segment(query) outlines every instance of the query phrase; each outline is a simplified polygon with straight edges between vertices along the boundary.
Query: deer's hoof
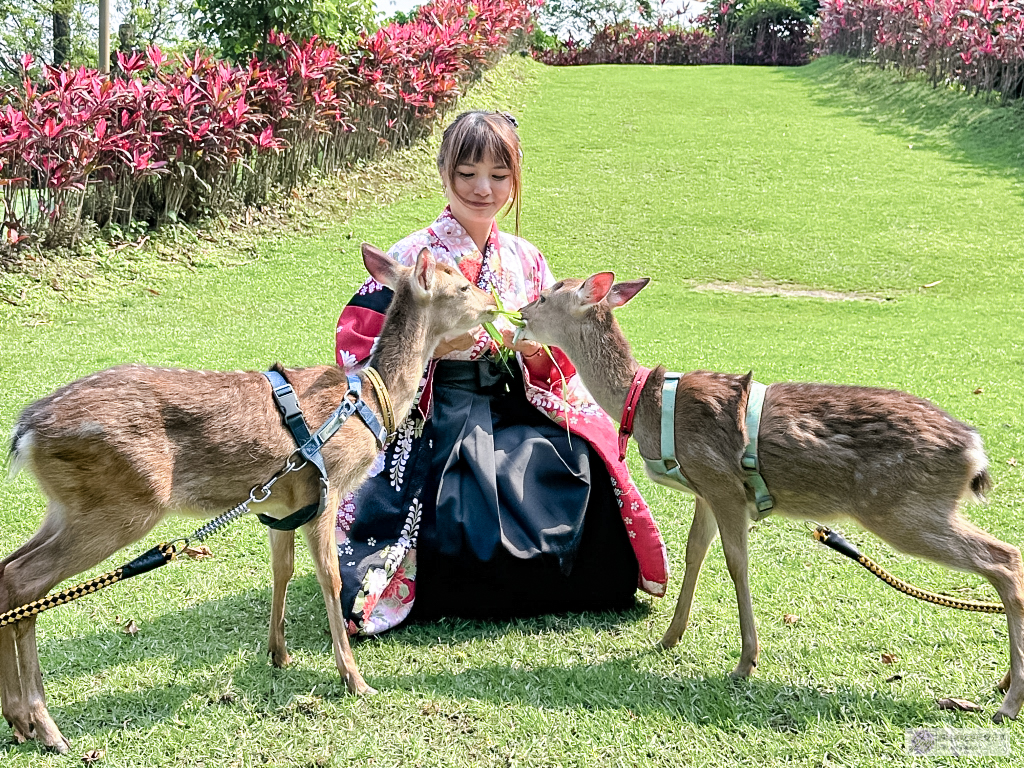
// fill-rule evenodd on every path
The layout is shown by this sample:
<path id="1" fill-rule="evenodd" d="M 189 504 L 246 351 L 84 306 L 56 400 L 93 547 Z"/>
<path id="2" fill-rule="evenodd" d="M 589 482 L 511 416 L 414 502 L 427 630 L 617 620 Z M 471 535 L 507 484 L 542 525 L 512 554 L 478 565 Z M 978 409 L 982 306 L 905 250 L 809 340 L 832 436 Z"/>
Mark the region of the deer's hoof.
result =
<path id="1" fill-rule="evenodd" d="M 1004 704 L 993 714 L 992 719 L 994 723 L 1001 724 L 1007 720 L 1017 720 L 1020 709 L 1019 705 L 1015 711 L 1012 707 L 1008 707 Z"/>
<path id="2" fill-rule="evenodd" d="M 670 637 L 669 635 L 665 635 L 657 644 L 655 647 L 660 650 L 668 650 L 674 647 L 678 644 L 679 638 L 677 637 Z"/>
<path id="3" fill-rule="evenodd" d="M 731 679 L 738 680 L 743 680 L 749 678 L 756 666 L 756 662 L 750 663 L 741 662 L 735 669 L 727 674 Z"/>
<path id="4" fill-rule="evenodd" d="M 345 676 L 345 680 L 349 693 L 357 696 L 372 695 L 377 694 L 377 690 L 368 685 L 358 672 L 350 672 Z"/>
<path id="5" fill-rule="evenodd" d="M 37 737 L 37 740 L 47 749 L 62 755 L 67 754 L 70 750 L 70 742 L 64 737 L 58 733 L 59 738 L 53 740 L 45 739 Z"/>
<path id="6" fill-rule="evenodd" d="M 33 736 L 37 742 L 47 749 L 60 754 L 66 754 L 70 749 L 70 742 L 65 738 L 51 718 L 46 714 L 34 722 L 34 732 Z"/>
<path id="7" fill-rule="evenodd" d="M 271 661 L 272 665 L 278 668 L 288 667 L 291 664 L 292 660 L 290 656 L 287 652 L 280 653 L 276 652 L 271 652 Z"/>

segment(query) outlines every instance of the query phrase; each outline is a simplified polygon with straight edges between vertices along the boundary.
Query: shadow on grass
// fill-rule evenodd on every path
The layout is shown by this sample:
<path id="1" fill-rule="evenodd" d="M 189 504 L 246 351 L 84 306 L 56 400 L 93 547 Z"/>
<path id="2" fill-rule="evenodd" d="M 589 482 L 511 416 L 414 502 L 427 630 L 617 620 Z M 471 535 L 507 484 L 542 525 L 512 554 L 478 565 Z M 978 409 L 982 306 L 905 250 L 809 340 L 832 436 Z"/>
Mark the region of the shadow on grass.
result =
<path id="1" fill-rule="evenodd" d="M 947 154 L 953 161 L 1000 175 L 1009 175 L 1019 182 L 1024 182 L 1024 147 L 1020 144 L 1024 131 L 1024 103 L 1002 103 L 995 97 L 982 94 L 973 96 L 943 87 L 935 88 L 921 79 L 908 80 L 896 70 L 882 69 L 873 64 L 837 57 L 825 57 L 806 66 L 782 70 L 785 78 L 815 84 L 811 97 L 820 105 L 838 109 L 845 115 L 855 117 L 877 130 L 912 142 L 915 149 L 925 149 Z"/>
<path id="2" fill-rule="evenodd" d="M 494 665 L 452 674 L 388 676 L 375 676 L 375 683 L 380 690 L 405 689 L 436 697 L 463 698 L 532 706 L 539 709 L 594 710 L 623 710 L 639 716 L 658 714 L 687 722 L 730 730 L 746 727 L 796 733 L 819 728 L 823 722 L 884 723 L 888 726 L 911 727 L 936 721 L 934 702 L 911 698 L 902 698 L 883 691 L 866 692 L 846 686 L 787 684 L 764 679 L 733 680 L 724 674 L 695 677 L 680 677 L 637 668 L 638 662 L 652 650 L 634 656 L 595 664 L 518 667 Z"/>
<path id="3" fill-rule="evenodd" d="M 785 684 L 762 678 L 736 682 L 719 673 L 690 678 L 650 668 L 659 666 L 658 651 L 623 649 L 623 656 L 597 663 L 484 664 L 460 672 L 372 674 L 369 680 L 383 696 L 394 695 L 492 701 L 547 709 L 628 711 L 638 715 L 657 714 L 693 723 L 732 730 L 747 727 L 797 733 L 816 727 L 821 721 L 881 723 L 909 727 L 935 721 L 934 702 L 840 685 Z M 245 650 L 265 650 L 270 590 L 253 590 L 142 622 L 135 637 L 111 630 L 73 638 L 48 638 L 40 647 L 44 668 L 51 664 L 46 685 L 51 689 L 79 676 L 104 676 L 104 671 L 162 657 L 171 659 L 169 674 L 130 683 L 141 687 L 129 692 L 99 691 L 74 704 L 51 706 L 51 713 L 70 740 L 94 736 L 125 722 L 142 731 L 175 718 L 197 702 L 221 706 L 225 686 L 265 717 L 292 718 L 295 700 L 315 689 L 319 696 L 342 701 L 347 691 L 337 674 L 296 664 L 284 670 L 272 669 L 262 653 L 251 653 L 227 671 L 216 668 Z M 562 634 L 581 629 L 610 632 L 643 619 L 651 609 L 645 603 L 623 613 L 574 614 L 497 622 L 447 620 L 407 626 L 387 634 L 385 642 L 397 648 L 456 645 L 477 640 L 497 640 L 513 632 L 522 635 Z M 292 582 L 287 635 L 291 651 L 330 657 L 330 640 L 317 583 L 311 575 Z M 380 656 L 371 641 L 356 642 L 357 661 L 363 648 Z M 0 755 L 37 748 L 32 745 L 0 747 Z"/>

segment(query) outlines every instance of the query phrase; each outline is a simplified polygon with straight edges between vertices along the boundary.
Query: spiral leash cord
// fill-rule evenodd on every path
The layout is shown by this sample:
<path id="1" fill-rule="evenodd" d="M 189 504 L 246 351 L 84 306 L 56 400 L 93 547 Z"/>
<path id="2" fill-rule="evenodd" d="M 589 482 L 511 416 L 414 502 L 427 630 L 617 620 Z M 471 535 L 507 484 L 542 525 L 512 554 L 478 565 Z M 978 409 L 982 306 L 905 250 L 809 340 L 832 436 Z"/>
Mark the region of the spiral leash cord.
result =
<path id="1" fill-rule="evenodd" d="M 863 554 L 838 533 L 822 525 L 817 525 L 812 531 L 813 538 L 858 563 L 884 582 L 898 591 L 920 600 L 949 608 L 968 611 L 993 614 L 1005 613 L 1004 605 L 995 603 L 964 600 L 923 590 L 912 585 L 894 576 Z"/>

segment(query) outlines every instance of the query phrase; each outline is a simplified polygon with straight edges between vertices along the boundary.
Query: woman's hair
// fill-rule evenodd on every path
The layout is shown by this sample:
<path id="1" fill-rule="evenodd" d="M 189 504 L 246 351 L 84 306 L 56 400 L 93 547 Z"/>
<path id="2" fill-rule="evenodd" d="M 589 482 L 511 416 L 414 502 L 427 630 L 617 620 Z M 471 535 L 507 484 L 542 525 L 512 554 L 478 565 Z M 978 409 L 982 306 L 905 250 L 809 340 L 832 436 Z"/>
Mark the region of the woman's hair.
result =
<path id="1" fill-rule="evenodd" d="M 461 113 L 444 131 L 437 161 L 439 173 L 446 186 L 453 187 L 457 166 L 465 163 L 474 164 L 488 157 L 493 158 L 495 162 L 509 168 L 512 176 L 512 189 L 510 198 L 503 215 L 514 209 L 517 236 L 519 232 L 521 206 L 520 195 L 522 182 L 521 167 L 522 153 L 515 118 L 509 113 L 477 110 Z"/>

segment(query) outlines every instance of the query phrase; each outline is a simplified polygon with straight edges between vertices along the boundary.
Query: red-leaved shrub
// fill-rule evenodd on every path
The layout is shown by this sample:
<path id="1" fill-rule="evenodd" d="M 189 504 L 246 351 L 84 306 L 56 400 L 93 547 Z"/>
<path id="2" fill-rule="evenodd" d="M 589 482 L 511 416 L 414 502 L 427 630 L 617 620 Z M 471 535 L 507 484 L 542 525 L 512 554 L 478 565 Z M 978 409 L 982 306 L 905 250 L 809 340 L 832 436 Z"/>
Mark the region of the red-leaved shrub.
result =
<path id="1" fill-rule="evenodd" d="M 994 91 L 1006 98 L 1018 98 L 1024 95 L 1024 4 L 1019 0 L 821 0 L 820 52 L 874 58 L 881 64 L 925 73 L 932 83 L 957 83 L 972 91 Z"/>
<path id="2" fill-rule="evenodd" d="M 112 78 L 89 69 L 44 68 L 35 76 L 31 57 L 24 57 L 22 87 L 0 91 L 0 192 L 4 204 L 0 235 L 6 247 L 32 242 L 50 244 L 74 238 L 88 219 L 102 226 L 187 220 L 234 205 L 262 202 L 274 186 L 289 189 L 317 170 L 332 171 L 392 148 L 405 146 L 424 135 L 474 78 L 508 49 L 512 36 L 527 31 L 533 0 L 432 0 L 410 24 L 392 24 L 361 37 L 351 51 L 318 40 L 296 41 L 277 34 L 270 39 L 281 55 L 269 62 L 253 61 L 236 67 L 201 54 L 170 60 L 157 48 L 118 57 L 118 76 Z"/>

